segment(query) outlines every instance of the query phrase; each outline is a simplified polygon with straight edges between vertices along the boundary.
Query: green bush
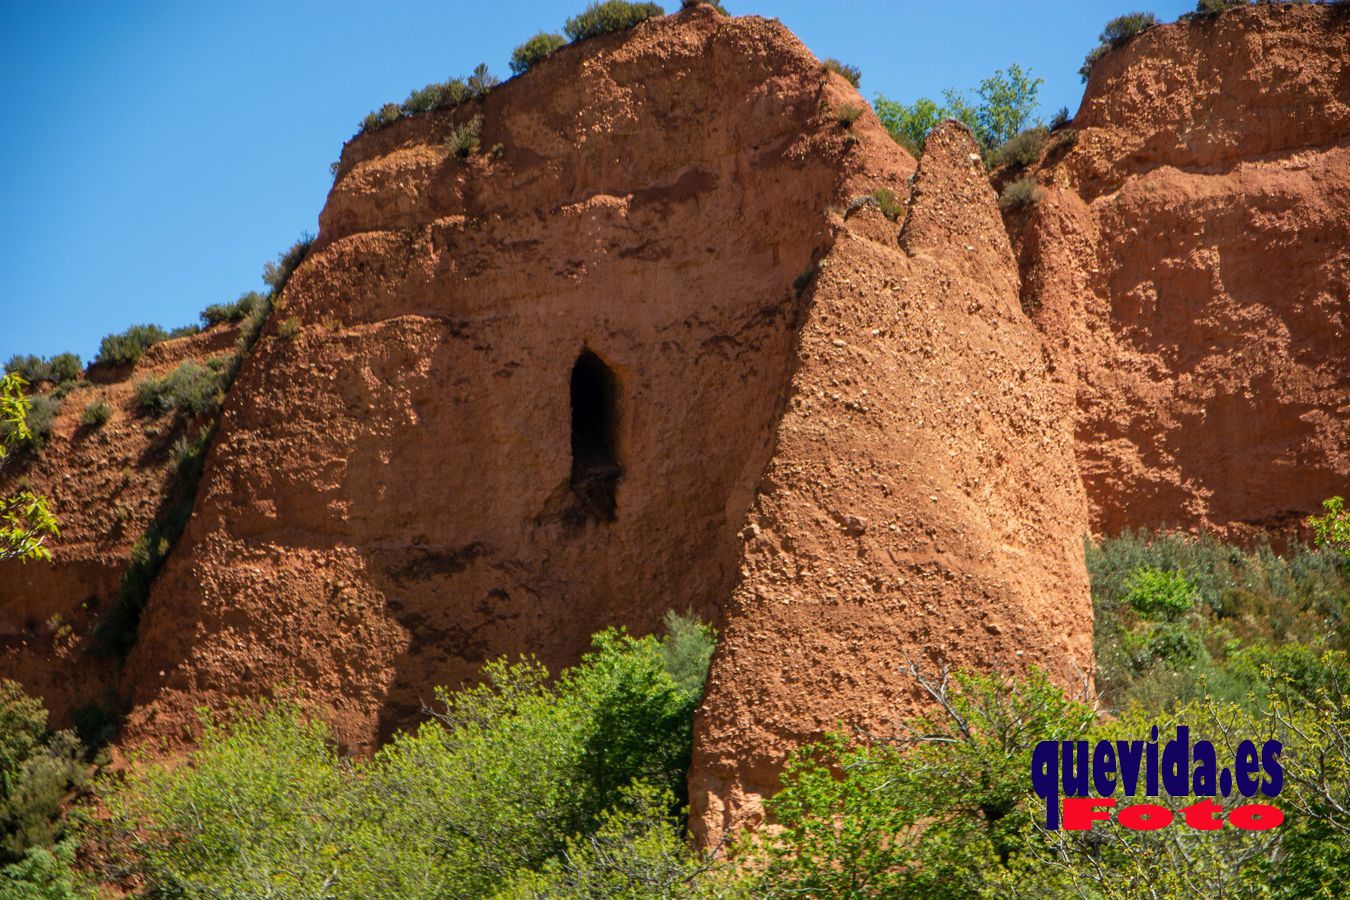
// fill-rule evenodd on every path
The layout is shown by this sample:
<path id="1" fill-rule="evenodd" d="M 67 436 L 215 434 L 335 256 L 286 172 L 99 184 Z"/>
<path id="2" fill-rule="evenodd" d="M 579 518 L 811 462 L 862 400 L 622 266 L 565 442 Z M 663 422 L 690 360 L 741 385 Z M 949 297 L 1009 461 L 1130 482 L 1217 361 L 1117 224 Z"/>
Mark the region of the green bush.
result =
<path id="1" fill-rule="evenodd" d="M 1088 80 L 1093 65 L 1110 51 L 1123 46 L 1136 36 L 1150 28 L 1160 24 L 1156 16 L 1150 12 L 1131 12 L 1111 20 L 1105 26 L 1099 36 L 1099 44 L 1088 53 L 1079 72 L 1083 82 Z"/>
<path id="2" fill-rule="evenodd" d="M 1025 177 L 1008 183 L 1003 189 L 999 197 L 999 206 L 1002 211 L 1009 212 L 1039 203 L 1044 194 L 1044 190 L 1033 177 Z"/>
<path id="3" fill-rule="evenodd" d="M 18 374 L 31 385 L 46 383 L 60 385 L 79 380 L 83 374 L 83 367 L 79 357 L 71 353 L 62 353 L 47 359 L 33 355 L 15 355 L 5 364 L 5 374 Z"/>
<path id="4" fill-rule="evenodd" d="M 36 452 L 41 450 L 53 434 L 56 420 L 62 404 L 61 398 L 53 394 L 40 394 L 27 397 L 27 409 L 24 417 L 25 433 L 21 433 L 14 423 L 8 421 L 0 422 L 0 440 L 11 445 Z"/>
<path id="5" fill-rule="evenodd" d="M 47 733 L 47 711 L 38 700 L 28 697 L 15 682 L 0 679 L 0 865 L 19 862 L 31 848 L 51 847 L 60 837 L 59 806 L 69 788 L 84 782 L 83 749 L 71 732 Z"/>
<path id="6" fill-rule="evenodd" d="M 184 362 L 175 370 L 162 378 L 149 378 L 138 383 L 134 391 L 135 402 L 144 411 L 155 416 L 178 412 L 197 415 L 215 413 L 223 398 L 222 364 L 204 366 L 192 360 Z"/>
<path id="7" fill-rule="evenodd" d="M 103 786 L 103 799 L 111 817 L 94 825 L 104 839 L 135 846 L 130 864 L 150 892 L 170 896 L 495 896 L 530 896 L 531 886 L 552 885 L 562 892 L 622 883 L 638 866 L 640 883 L 694 872 L 678 829 L 692 739 L 692 715 L 701 695 L 711 637 L 707 628 L 675 619 L 667 639 L 634 638 L 610 630 L 595 637 L 595 651 L 553 681 L 537 662 L 500 660 L 484 667 L 485 684 L 454 693 L 438 690 L 439 712 L 413 733 L 400 733 L 368 762 L 341 757 L 330 729 L 283 701 L 250 715 L 239 711 L 228 724 L 207 718 L 199 747 L 183 765 L 144 765 Z"/>
<path id="8" fill-rule="evenodd" d="M 399 120 L 402 116 L 402 108 L 396 103 L 386 103 L 377 110 L 367 114 L 360 124 L 359 133 L 365 133 L 377 130 L 387 126 Z"/>
<path id="9" fill-rule="evenodd" d="M 478 114 L 473 117 L 453 127 L 447 140 L 446 147 L 453 156 L 466 157 L 474 153 L 479 149 L 482 121 L 482 117 Z"/>
<path id="10" fill-rule="evenodd" d="M 240 296 L 235 302 L 227 304 L 214 304 L 205 308 L 200 315 L 205 327 L 210 328 L 222 324 L 239 322 L 245 319 L 262 304 L 263 298 L 257 292 L 251 291 Z"/>
<path id="11" fill-rule="evenodd" d="M 855 88 L 860 86 L 861 76 L 861 71 L 858 67 L 846 64 L 834 58 L 827 58 L 823 63 L 823 67 L 828 71 L 838 74 L 843 77 L 852 84 Z"/>
<path id="12" fill-rule="evenodd" d="M 262 279 L 269 286 L 272 299 L 280 296 L 292 275 L 308 255 L 314 244 L 315 236 L 306 232 L 289 248 L 280 254 L 275 262 L 271 261 L 265 263 Z"/>
<path id="13" fill-rule="evenodd" d="M 105 336 L 102 340 L 95 363 L 120 366 L 134 364 L 150 346 L 170 338 L 169 333 L 157 325 L 134 325 L 122 333 Z"/>
<path id="14" fill-rule="evenodd" d="M 1071 122 L 1072 116 L 1068 107 L 1061 107 L 1054 115 L 1050 121 L 1049 128 L 1052 132 L 1064 127 Z"/>
<path id="15" fill-rule="evenodd" d="M 1345 510 L 1344 499 L 1338 495 L 1323 501 L 1323 516 L 1309 516 L 1307 523 L 1313 530 L 1315 546 L 1342 553 L 1350 560 L 1350 514 Z"/>
<path id="16" fill-rule="evenodd" d="M 522 44 L 516 47 L 511 56 L 509 66 L 513 73 L 522 74 L 538 62 L 566 44 L 566 38 L 559 34 L 541 31 Z"/>
<path id="17" fill-rule="evenodd" d="M 1042 126 L 1037 126 L 1023 131 L 1003 143 L 992 155 L 992 161 L 995 166 L 1014 166 L 1022 168 L 1033 165 L 1039 160 L 1049 134 L 1048 128 Z"/>
<path id="18" fill-rule="evenodd" d="M 1144 619 L 1155 621 L 1176 621 L 1195 606 L 1195 586 L 1179 571 L 1165 571 L 1151 566 L 1139 569 L 1131 577 L 1124 601 Z"/>
<path id="19" fill-rule="evenodd" d="M 644 2 L 629 2 L 625 0 L 603 0 L 589 5 L 585 11 L 567 20 L 564 26 L 564 33 L 569 40 L 574 42 L 612 32 L 628 29 L 647 19 L 664 15 L 664 9 L 656 3 Z"/>
<path id="20" fill-rule="evenodd" d="M 457 106 L 469 98 L 469 86 L 461 79 L 452 79 L 445 82 L 428 84 L 424 88 L 413 90 L 401 105 L 401 113 L 410 115 Z"/>
<path id="21" fill-rule="evenodd" d="M 906 202 L 894 193 L 891 189 L 882 187 L 875 190 L 870 196 L 874 199 L 883 215 L 893 221 L 897 221 L 904 216 L 906 209 Z"/>
<path id="22" fill-rule="evenodd" d="M 1231 9 L 1249 5 L 1249 0 L 1198 0 L 1195 13 L 1200 16 L 1214 16 Z"/>
<path id="23" fill-rule="evenodd" d="M 855 104 L 841 104 L 831 108 L 830 113 L 835 122 L 842 128 L 848 128 L 864 114 L 865 110 L 863 106 Z"/>
<path id="24" fill-rule="evenodd" d="M 468 93 L 471 98 L 480 98 L 484 96 L 499 83 L 499 79 L 492 75 L 486 63 L 480 63 L 473 71 L 466 81 Z"/>
<path id="25" fill-rule="evenodd" d="M 976 92 L 979 101 L 971 103 L 965 93 L 951 89 L 943 91 L 944 103 L 940 104 L 928 98 L 921 98 L 908 106 L 878 95 L 873 103 L 879 118 L 893 138 L 914 153 L 913 147 L 921 151 L 931 129 L 945 119 L 955 119 L 970 128 L 984 151 L 990 152 L 1025 129 L 1031 124 L 1042 79 L 1031 77 L 1031 71 L 1014 63 L 982 80 Z"/>
<path id="26" fill-rule="evenodd" d="M 725 16 L 731 15 L 720 0 L 682 0 L 681 9 L 687 9 L 701 5 L 711 7 L 719 13 Z"/>
<path id="27" fill-rule="evenodd" d="M 87 404 L 81 415 L 81 424 L 87 427 L 100 428 L 110 420 L 113 413 L 113 408 L 106 400 L 100 399 Z"/>

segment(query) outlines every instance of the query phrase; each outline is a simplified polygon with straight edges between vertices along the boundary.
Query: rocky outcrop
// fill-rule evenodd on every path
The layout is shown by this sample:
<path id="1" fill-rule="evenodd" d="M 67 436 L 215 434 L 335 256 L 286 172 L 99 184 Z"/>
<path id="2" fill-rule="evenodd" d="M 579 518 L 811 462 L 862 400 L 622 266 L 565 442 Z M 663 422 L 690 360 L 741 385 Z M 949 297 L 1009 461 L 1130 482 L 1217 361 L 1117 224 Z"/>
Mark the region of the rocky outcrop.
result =
<path id="1" fill-rule="evenodd" d="M 175 443 L 202 424 L 147 416 L 135 407 L 134 385 L 145 378 L 163 377 L 187 359 L 199 362 L 233 353 L 238 328 L 220 327 L 202 334 L 152 345 L 133 367 L 91 366 L 89 376 L 63 397 L 52 434 L 40 454 L 23 453 L 6 466 L 0 479 L 0 496 L 10 496 L 24 480 L 34 492 L 47 498 L 60 524 L 60 538 L 50 542 L 52 563 L 0 562 L 0 678 L 16 679 L 47 703 L 54 727 L 69 727 L 74 710 L 91 703 L 111 710 L 118 706 L 116 657 L 106 651 L 98 629 L 115 611 L 120 583 L 131 562 L 133 547 L 169 505 L 185 500 L 177 494 Z M 112 417 L 100 427 L 80 424 L 85 407 L 100 400 L 110 404 Z"/>
<path id="2" fill-rule="evenodd" d="M 1350 488 L 1350 368 L 1347 364 L 1350 208 L 1350 8 L 1265 4 L 1150 30 L 1096 64 L 1073 126 L 1077 142 L 1050 154 L 1035 175 L 1049 190 L 1032 212 L 1011 217 L 1023 278 L 1022 295 L 1059 367 L 1076 385 L 1078 459 L 1097 532 L 1168 525 L 1239 535 L 1295 525 L 1326 497 Z"/>
<path id="3" fill-rule="evenodd" d="M 912 661 L 933 674 L 945 665 L 1018 670 L 1035 663 L 1071 685 L 1091 668 L 1091 612 L 1081 544 L 1085 510 L 1073 459 L 1070 392 L 1048 367 L 1040 338 L 1018 304 L 1016 265 L 975 143 L 963 126 L 948 122 L 930 136 L 915 179 L 908 217 L 900 233 L 869 206 L 847 218 L 820 267 L 794 357 L 787 403 L 746 529 L 740 582 L 733 593 L 698 726 L 691 794 L 696 832 L 711 844 L 727 829 L 758 820 L 761 798 L 774 790 L 784 757 L 794 746 L 837 728 L 887 735 L 922 703 L 915 679 L 901 666 Z"/>

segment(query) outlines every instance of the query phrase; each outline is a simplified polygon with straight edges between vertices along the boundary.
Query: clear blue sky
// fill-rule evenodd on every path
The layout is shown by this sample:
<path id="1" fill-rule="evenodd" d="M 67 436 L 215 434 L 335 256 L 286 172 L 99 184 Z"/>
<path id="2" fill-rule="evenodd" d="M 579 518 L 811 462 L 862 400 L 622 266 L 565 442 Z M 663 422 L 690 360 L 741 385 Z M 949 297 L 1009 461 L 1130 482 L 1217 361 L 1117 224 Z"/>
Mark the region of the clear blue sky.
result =
<path id="1" fill-rule="evenodd" d="M 541 28 L 556 30 L 588 0 L 530 0 L 526 2 L 206 0 L 113 3 L 60 0 L 0 0 L 0 83 L 6 120 L 0 147 L 0 364 L 14 353 L 78 352 L 88 363 L 103 335 L 143 321 L 172 326 L 193 322 L 201 308 L 258 287 L 261 265 L 315 224 L 330 185 L 329 166 L 366 112 L 386 101 L 401 101 L 412 88 L 465 73 L 482 60 L 504 78 L 511 48 Z M 1151 9 L 1168 22 L 1194 3 L 1079 0 L 1048 2 L 808 2 L 804 0 L 725 0 L 731 13 L 778 16 L 820 57 L 835 56 L 862 68 L 864 95 L 870 100 L 878 91 L 905 102 L 952 87 L 970 88 L 995 69 L 1016 61 L 1043 78 L 1043 114 L 1078 105 L 1082 88 L 1077 69 L 1107 19 L 1133 8 Z"/>

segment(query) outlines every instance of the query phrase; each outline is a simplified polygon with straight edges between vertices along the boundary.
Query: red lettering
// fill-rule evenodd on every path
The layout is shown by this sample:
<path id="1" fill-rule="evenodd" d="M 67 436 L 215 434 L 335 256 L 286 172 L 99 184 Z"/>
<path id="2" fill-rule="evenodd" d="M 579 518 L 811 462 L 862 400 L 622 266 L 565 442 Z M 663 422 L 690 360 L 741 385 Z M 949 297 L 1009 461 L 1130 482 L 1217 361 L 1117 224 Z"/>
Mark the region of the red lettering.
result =
<path id="1" fill-rule="evenodd" d="M 1229 820 L 1233 825 L 1241 829 L 1257 831 L 1270 829 L 1278 826 L 1284 822 L 1284 813 L 1276 807 L 1265 804 L 1246 804 L 1237 807 L 1230 813 Z"/>
<path id="2" fill-rule="evenodd" d="M 1192 829 L 1201 830 L 1220 830 L 1223 826 L 1223 806 L 1211 799 L 1206 798 L 1194 804 L 1186 807 L 1182 810 L 1186 824 Z"/>
<path id="3" fill-rule="evenodd" d="M 1122 808 L 1118 815 L 1119 824 L 1132 830 L 1145 831 L 1157 830 L 1168 826 L 1175 819 L 1172 811 L 1166 807 L 1155 804 L 1138 804 Z"/>
<path id="4" fill-rule="evenodd" d="M 1062 816 L 1063 828 L 1067 830 L 1091 830 L 1093 821 L 1110 821 L 1110 813 L 1101 809 L 1108 809 L 1116 805 L 1115 799 L 1111 798 L 1096 799 L 1087 797 L 1075 798 L 1062 798 Z"/>

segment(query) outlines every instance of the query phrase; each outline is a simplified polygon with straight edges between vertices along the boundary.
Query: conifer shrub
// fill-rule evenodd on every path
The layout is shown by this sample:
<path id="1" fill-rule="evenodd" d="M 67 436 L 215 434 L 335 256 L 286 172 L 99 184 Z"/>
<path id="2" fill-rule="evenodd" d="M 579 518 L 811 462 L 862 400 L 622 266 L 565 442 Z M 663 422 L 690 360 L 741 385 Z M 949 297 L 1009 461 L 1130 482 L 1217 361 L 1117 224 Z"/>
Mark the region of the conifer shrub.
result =
<path id="1" fill-rule="evenodd" d="M 480 145 L 482 119 L 481 115 L 476 115 L 468 120 L 453 127 L 447 140 L 446 147 L 453 156 L 466 157 L 476 152 Z"/>
<path id="2" fill-rule="evenodd" d="M 664 15 L 664 10 L 659 4 L 648 2 L 630 2 L 626 0 L 605 0 L 591 4 L 581 13 L 567 20 L 564 26 L 564 33 L 569 40 L 574 42 L 612 32 L 628 29 L 648 19 Z"/>
<path id="3" fill-rule="evenodd" d="M 453 107 L 465 101 L 469 96 L 469 87 L 464 80 L 456 78 L 445 82 L 429 84 L 422 88 L 413 90 L 401 105 L 401 113 L 410 115 Z"/>
<path id="4" fill-rule="evenodd" d="M 227 323 L 236 323 L 245 319 L 263 302 L 263 298 L 256 292 L 251 291 L 241 295 L 234 303 L 222 304 L 214 304 L 207 307 L 200 314 L 203 323 L 208 328 Z"/>
<path id="5" fill-rule="evenodd" d="M 541 31 L 514 49 L 508 65 L 514 74 L 521 74 L 546 57 L 567 44 L 567 39 L 560 34 Z"/>

